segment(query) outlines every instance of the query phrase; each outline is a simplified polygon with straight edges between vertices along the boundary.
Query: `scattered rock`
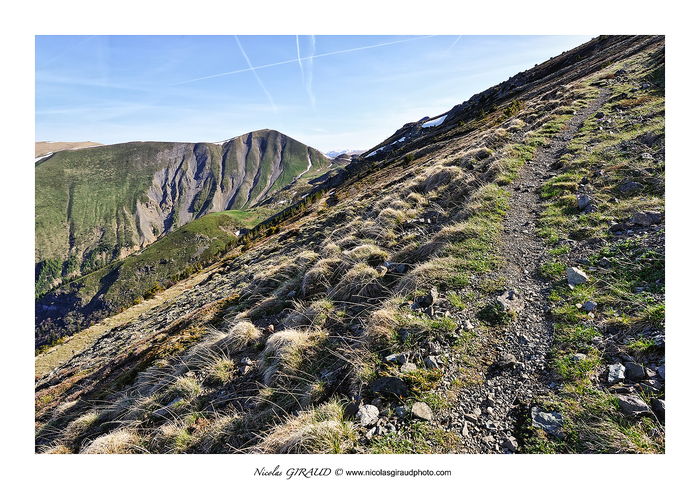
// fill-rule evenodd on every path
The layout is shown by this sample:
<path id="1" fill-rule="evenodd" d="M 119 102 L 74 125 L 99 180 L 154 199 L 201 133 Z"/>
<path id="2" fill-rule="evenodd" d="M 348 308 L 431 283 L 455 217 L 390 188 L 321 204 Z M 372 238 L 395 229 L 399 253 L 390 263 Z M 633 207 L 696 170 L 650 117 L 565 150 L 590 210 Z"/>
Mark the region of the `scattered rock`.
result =
<path id="1" fill-rule="evenodd" d="M 629 182 L 620 186 L 619 190 L 624 194 L 627 194 L 635 192 L 640 190 L 644 188 L 643 185 L 637 182 Z"/>
<path id="2" fill-rule="evenodd" d="M 432 370 L 439 369 L 439 366 L 436 357 L 431 355 L 426 358 L 425 357 L 424 364 L 428 369 Z"/>
<path id="3" fill-rule="evenodd" d="M 636 416 L 651 415 L 652 411 L 641 398 L 633 394 L 617 394 L 619 409 L 626 414 Z"/>
<path id="4" fill-rule="evenodd" d="M 597 305 L 597 303 L 593 301 L 587 301 L 583 304 L 583 308 L 586 312 L 590 312 L 594 310 Z"/>
<path id="5" fill-rule="evenodd" d="M 503 368 L 511 367 L 512 366 L 517 362 L 517 358 L 512 354 L 508 353 L 505 353 L 500 356 L 497 362 L 498 367 Z"/>
<path id="6" fill-rule="evenodd" d="M 647 211 L 643 212 L 637 212 L 633 215 L 632 219 L 632 223 L 635 224 L 646 227 L 651 225 L 660 223 L 662 218 L 662 214 L 657 212 Z"/>
<path id="7" fill-rule="evenodd" d="M 584 210 L 592 202 L 592 198 L 588 195 L 586 194 L 582 194 L 577 196 L 578 206 L 579 210 Z"/>
<path id="8" fill-rule="evenodd" d="M 479 416 L 480 412 L 479 414 L 465 414 L 464 417 L 465 422 L 468 422 L 476 425 L 478 421 Z"/>
<path id="9" fill-rule="evenodd" d="M 572 356 L 572 360 L 576 363 L 580 362 L 586 359 L 588 357 L 584 354 L 582 353 L 577 353 L 573 355 Z"/>
<path id="10" fill-rule="evenodd" d="M 660 420 L 665 421 L 665 400 L 660 399 L 656 398 L 651 399 L 651 406 L 653 410 L 656 414 Z"/>
<path id="11" fill-rule="evenodd" d="M 356 417 L 362 427 L 367 427 L 372 426 L 376 424 L 379 418 L 379 411 L 377 407 L 373 405 L 369 404 L 365 404 L 359 407 Z"/>
<path id="12" fill-rule="evenodd" d="M 374 394 L 389 396 L 407 397 L 408 389 L 404 381 L 397 377 L 392 377 L 388 376 L 386 377 L 381 377 L 373 382 L 370 386 L 370 391 Z"/>
<path id="13" fill-rule="evenodd" d="M 518 444 L 516 439 L 515 438 L 511 436 L 507 436 L 502 445 L 504 448 L 512 452 L 516 452 L 518 448 Z"/>
<path id="14" fill-rule="evenodd" d="M 625 378 L 633 382 L 636 382 L 644 379 L 646 375 L 644 368 L 642 365 L 632 362 L 627 362 L 624 364 L 625 370 Z"/>
<path id="15" fill-rule="evenodd" d="M 426 421 L 432 421 L 433 415 L 431 408 L 427 404 L 423 402 L 417 402 L 412 406 L 411 413 L 416 418 Z"/>
<path id="16" fill-rule="evenodd" d="M 560 413 L 552 412 L 546 412 L 537 407 L 533 407 L 531 411 L 532 422 L 534 427 L 542 430 L 559 438 L 563 437 L 562 427 L 563 425 L 563 418 Z"/>
<path id="17" fill-rule="evenodd" d="M 499 296 L 496 300 L 503 308 L 505 312 L 512 313 L 518 313 L 523 310 L 525 304 L 524 299 L 521 293 L 518 290 L 512 289 Z"/>
<path id="18" fill-rule="evenodd" d="M 625 368 L 621 363 L 617 363 L 612 365 L 609 365 L 608 370 L 608 376 L 607 380 L 609 384 L 614 384 L 625 381 Z"/>
<path id="19" fill-rule="evenodd" d="M 567 277 L 569 285 L 578 285 L 587 282 L 588 276 L 581 270 L 575 267 L 568 267 L 567 270 Z"/>

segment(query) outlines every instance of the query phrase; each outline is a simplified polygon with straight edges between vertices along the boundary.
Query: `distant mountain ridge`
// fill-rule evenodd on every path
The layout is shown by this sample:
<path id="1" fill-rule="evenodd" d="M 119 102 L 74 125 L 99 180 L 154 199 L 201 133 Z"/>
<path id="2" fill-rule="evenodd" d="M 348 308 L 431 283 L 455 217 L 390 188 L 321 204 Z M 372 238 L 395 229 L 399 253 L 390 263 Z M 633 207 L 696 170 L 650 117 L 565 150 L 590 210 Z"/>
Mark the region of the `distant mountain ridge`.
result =
<path id="1" fill-rule="evenodd" d="M 330 167 L 330 160 L 320 152 L 274 130 L 265 129 L 248 133 L 220 143 L 134 142 L 58 152 L 37 163 L 35 174 L 36 185 L 35 196 L 36 227 L 35 232 L 35 264 L 36 294 L 40 295 L 65 278 L 84 274 L 143 248 L 165 234 L 210 212 L 252 208 L 305 176 L 317 176 Z"/>
<path id="2" fill-rule="evenodd" d="M 358 155 L 363 153 L 367 151 L 365 150 L 354 150 L 347 149 L 343 150 L 334 150 L 324 153 L 324 154 L 330 158 L 334 158 L 338 156 L 343 154 L 352 155 Z"/>

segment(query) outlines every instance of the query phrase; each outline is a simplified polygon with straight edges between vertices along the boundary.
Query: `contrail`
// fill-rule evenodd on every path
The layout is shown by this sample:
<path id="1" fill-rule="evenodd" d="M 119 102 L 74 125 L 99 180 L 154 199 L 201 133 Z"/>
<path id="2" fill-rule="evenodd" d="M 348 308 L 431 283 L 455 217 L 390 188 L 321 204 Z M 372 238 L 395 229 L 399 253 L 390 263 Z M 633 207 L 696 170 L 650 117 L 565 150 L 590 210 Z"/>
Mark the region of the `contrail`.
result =
<path id="1" fill-rule="evenodd" d="M 44 64 L 45 67 L 57 59 L 61 57 L 75 48 L 95 37 L 97 37 L 94 35 L 84 39 L 71 47 L 65 51 L 64 51 L 50 60 Z"/>
<path id="2" fill-rule="evenodd" d="M 300 36 L 296 35 L 296 39 L 297 55 L 300 68 L 302 77 L 302 83 L 304 83 L 304 72 L 300 54 L 299 43 L 299 37 Z"/>
<path id="3" fill-rule="evenodd" d="M 284 61 L 258 66 L 254 68 L 249 64 L 249 68 L 222 73 L 174 83 L 169 86 L 194 82 L 212 78 L 230 75 L 248 71 L 253 71 L 259 69 L 272 67 L 290 63 L 298 62 L 313 58 L 317 58 L 350 52 L 374 48 L 394 44 L 434 37 L 434 35 L 430 35 L 420 37 L 384 43 L 368 46 L 354 48 L 316 55 Z"/>
<path id="4" fill-rule="evenodd" d="M 444 57 L 451 49 L 459 40 L 462 36 L 461 34 L 455 41 L 447 50 L 440 58 Z"/>
<path id="5" fill-rule="evenodd" d="M 311 99 L 312 105 L 315 109 L 315 97 L 311 89 L 312 85 L 313 75 L 313 57 L 315 53 L 315 38 L 312 34 L 311 38 L 312 40 L 312 52 L 309 58 L 309 76 L 306 82 L 306 89 Z"/>
<path id="6" fill-rule="evenodd" d="M 267 95 L 275 111 L 277 111 L 274 101 L 268 91 L 267 91 L 252 65 L 241 44 L 237 37 L 238 36 L 234 36 L 243 55 L 248 65 L 258 81 L 261 87 Z"/>

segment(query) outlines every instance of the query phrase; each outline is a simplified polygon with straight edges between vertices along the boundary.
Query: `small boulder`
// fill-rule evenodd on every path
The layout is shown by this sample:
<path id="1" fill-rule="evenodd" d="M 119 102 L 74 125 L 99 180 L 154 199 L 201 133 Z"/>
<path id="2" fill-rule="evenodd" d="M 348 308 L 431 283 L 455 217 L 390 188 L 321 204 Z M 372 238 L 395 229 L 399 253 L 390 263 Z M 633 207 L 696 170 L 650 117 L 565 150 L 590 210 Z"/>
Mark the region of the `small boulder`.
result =
<path id="1" fill-rule="evenodd" d="M 559 438 L 563 438 L 563 433 L 562 429 L 563 425 L 563 418 L 560 413 L 552 412 L 546 412 L 537 407 L 533 407 L 531 411 L 532 423 L 534 427 L 542 430 Z"/>
<path id="2" fill-rule="evenodd" d="M 524 309 L 525 305 L 524 299 L 522 295 L 517 289 L 512 289 L 497 297 L 497 301 L 503 308 L 503 310 L 509 313 L 518 313 Z"/>
<path id="3" fill-rule="evenodd" d="M 654 397 L 651 402 L 651 406 L 653 410 L 656 414 L 660 420 L 665 421 L 665 400 L 659 399 Z"/>
<path id="4" fill-rule="evenodd" d="M 636 416 L 652 415 L 652 412 L 648 405 L 640 398 L 633 394 L 617 394 L 618 404 L 621 411 L 626 414 Z"/>
<path id="5" fill-rule="evenodd" d="M 612 365 L 609 365 L 608 370 L 608 376 L 607 380 L 609 384 L 614 384 L 622 382 L 625 380 L 625 368 L 621 363 L 617 363 Z"/>
<path id="6" fill-rule="evenodd" d="M 388 377 L 381 377 L 373 382 L 370 386 L 370 391 L 374 394 L 378 395 L 391 396 L 406 397 L 408 393 L 408 388 L 404 381 L 397 377 L 386 376 Z"/>
<path id="7" fill-rule="evenodd" d="M 431 408 L 427 404 L 423 402 L 416 402 L 412 407 L 411 414 L 416 418 L 426 421 L 432 421 L 433 415 Z"/>
<path id="8" fill-rule="evenodd" d="M 592 198 L 588 195 L 586 194 L 582 194 L 577 196 L 577 198 L 578 206 L 579 210 L 584 210 L 592 202 Z"/>
<path id="9" fill-rule="evenodd" d="M 625 378 L 633 382 L 640 381 L 644 379 L 646 375 L 645 370 L 643 366 L 637 363 L 631 362 L 627 362 L 624 364 L 625 370 Z"/>
<path id="10" fill-rule="evenodd" d="M 577 285 L 582 284 L 588 281 L 588 276 L 581 270 L 575 267 L 568 267 L 567 270 L 567 277 L 569 285 Z"/>
<path id="11" fill-rule="evenodd" d="M 629 182 L 620 186 L 619 190 L 624 194 L 627 194 L 635 192 L 640 190 L 644 188 L 645 187 L 641 184 L 637 182 Z"/>
<path id="12" fill-rule="evenodd" d="M 365 404 L 359 407 L 356 417 L 362 427 L 367 427 L 372 426 L 378 422 L 379 416 L 379 411 L 377 407 L 373 405 L 369 404 Z"/>

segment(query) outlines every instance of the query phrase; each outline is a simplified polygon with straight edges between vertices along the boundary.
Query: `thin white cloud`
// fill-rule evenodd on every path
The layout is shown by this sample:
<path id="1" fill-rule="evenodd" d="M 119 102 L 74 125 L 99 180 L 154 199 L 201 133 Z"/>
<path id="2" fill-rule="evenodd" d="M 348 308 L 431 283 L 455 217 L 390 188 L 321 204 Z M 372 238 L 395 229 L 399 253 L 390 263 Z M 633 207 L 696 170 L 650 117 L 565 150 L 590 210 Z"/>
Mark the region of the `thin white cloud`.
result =
<path id="1" fill-rule="evenodd" d="M 441 58 L 445 56 L 451 49 L 459 40 L 462 36 L 461 34 L 454 42 L 440 57 Z"/>
<path id="2" fill-rule="evenodd" d="M 211 75 L 178 82 L 171 84 L 172 85 L 176 85 L 190 83 L 207 79 L 224 76 L 271 67 L 302 61 L 314 58 L 318 58 L 362 50 L 375 48 L 395 44 L 423 39 L 432 37 L 436 37 L 433 35 L 428 35 L 414 38 L 395 41 L 368 46 L 365 46 L 316 55 L 284 61 L 253 67 L 249 64 L 249 68 Z"/>
<path id="3" fill-rule="evenodd" d="M 243 55 L 251 71 L 252 71 L 261 87 L 266 94 L 270 101 L 275 111 L 277 110 L 273 99 L 270 94 L 264 86 L 262 82 L 258 76 L 250 61 L 237 37 L 238 36 L 234 36 Z"/>
<path id="4" fill-rule="evenodd" d="M 304 72 L 303 65 L 301 59 L 299 45 L 299 37 L 300 36 L 296 35 L 297 56 L 300 68 L 302 77 L 302 83 L 304 83 Z"/>
<path id="5" fill-rule="evenodd" d="M 315 109 L 316 104 L 315 103 L 315 97 L 312 91 L 313 71 L 313 59 L 315 52 L 315 36 L 311 35 L 312 45 L 312 52 L 309 58 L 309 75 L 306 82 L 306 90 L 310 97 L 312 105 Z"/>

